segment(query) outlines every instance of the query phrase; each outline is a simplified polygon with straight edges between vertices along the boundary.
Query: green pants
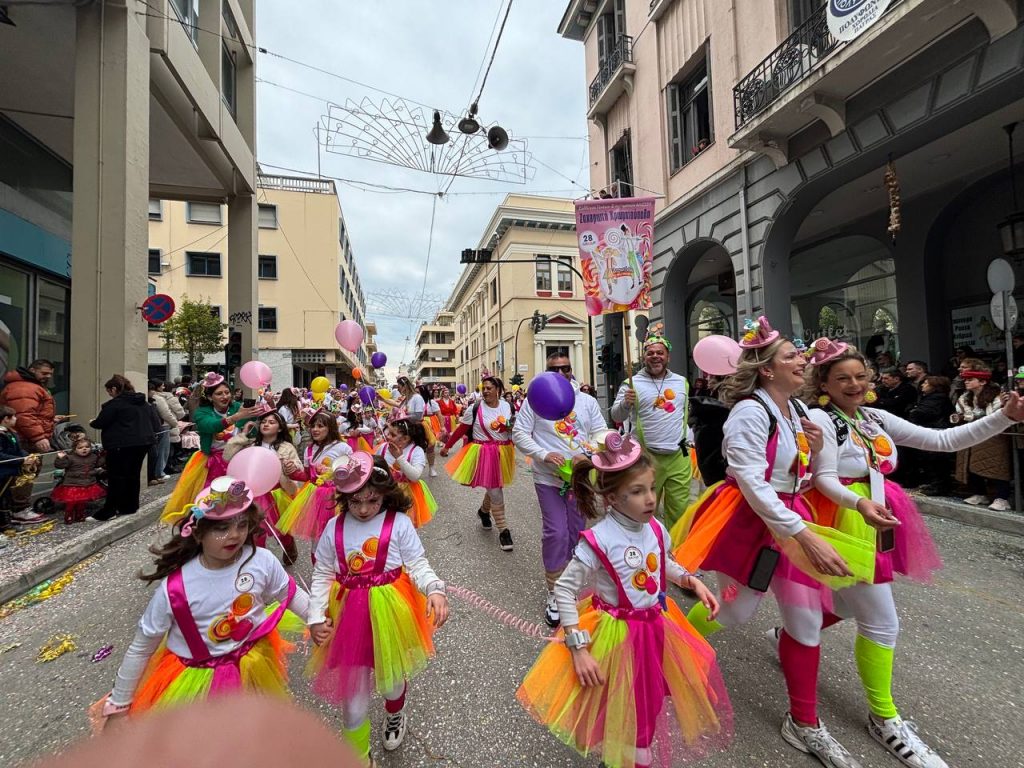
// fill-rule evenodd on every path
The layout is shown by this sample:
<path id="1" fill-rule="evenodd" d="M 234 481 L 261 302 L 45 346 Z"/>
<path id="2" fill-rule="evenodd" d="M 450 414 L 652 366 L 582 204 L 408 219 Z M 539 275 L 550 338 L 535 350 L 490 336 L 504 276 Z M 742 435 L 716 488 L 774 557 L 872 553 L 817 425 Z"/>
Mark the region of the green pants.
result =
<path id="1" fill-rule="evenodd" d="M 691 488 L 691 465 L 688 453 L 679 450 L 671 454 L 661 454 L 649 452 L 654 463 L 655 473 L 655 484 L 658 501 L 663 510 L 663 521 L 670 530 L 686 510 L 689 504 Z"/>

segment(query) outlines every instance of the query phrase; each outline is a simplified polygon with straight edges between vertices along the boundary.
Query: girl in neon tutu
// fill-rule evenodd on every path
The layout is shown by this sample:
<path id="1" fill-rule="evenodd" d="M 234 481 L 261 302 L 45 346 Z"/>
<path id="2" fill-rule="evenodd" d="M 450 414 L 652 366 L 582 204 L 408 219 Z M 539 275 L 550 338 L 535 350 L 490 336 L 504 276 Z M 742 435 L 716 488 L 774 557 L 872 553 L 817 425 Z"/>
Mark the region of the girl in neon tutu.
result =
<path id="1" fill-rule="evenodd" d="M 377 428 L 377 422 L 371 413 L 367 412 L 362 403 L 358 402 L 357 398 L 353 395 L 350 399 L 347 417 L 347 428 L 344 439 L 349 447 L 354 451 L 360 450 L 369 453 L 373 453 L 374 432 Z"/>
<path id="2" fill-rule="evenodd" d="M 371 767 L 369 706 L 374 687 L 385 699 L 383 746 L 388 752 L 401 746 L 406 730 L 405 698 L 408 681 L 424 669 L 429 657 L 433 655 L 432 631 L 445 623 L 449 609 L 444 584 L 431 569 L 421 543 L 406 513 L 412 502 L 395 481 L 383 458 L 359 452 L 336 461 L 334 477 L 340 514 L 329 523 L 317 545 L 312 584 L 309 621 L 311 634 L 317 646 L 308 670 L 314 675 L 313 693 L 342 708 L 344 738 Z"/>
<path id="3" fill-rule="evenodd" d="M 330 469 L 334 460 L 343 455 L 351 455 L 352 449 L 339 438 L 335 417 L 322 409 L 310 418 L 308 427 L 311 442 L 303 451 L 301 466 L 293 462 L 285 463 L 285 471 L 292 480 L 307 481 L 278 520 L 277 529 L 282 532 L 306 540 L 317 541 L 329 520 L 337 514 L 334 498 L 334 490 L 330 482 Z"/>
<path id="4" fill-rule="evenodd" d="M 254 502 L 264 516 L 264 520 L 260 530 L 255 537 L 256 546 L 265 546 L 272 527 L 283 548 L 283 558 L 285 565 L 293 565 L 298 556 L 296 544 L 293 536 L 278 531 L 277 526 L 281 516 L 293 500 L 299 488 L 298 482 L 290 478 L 284 468 L 289 465 L 298 466 L 300 460 L 285 418 L 276 410 L 263 415 L 258 422 L 250 422 L 240 435 L 233 437 L 225 448 L 224 459 L 229 463 L 236 453 L 246 448 L 255 446 L 274 451 L 282 466 L 276 488 L 256 498 Z"/>
<path id="5" fill-rule="evenodd" d="M 430 468 L 430 476 L 435 477 L 437 473 L 434 469 L 434 446 L 437 441 L 437 432 L 430 418 L 431 413 L 439 413 L 439 408 L 435 402 L 433 410 L 428 410 L 428 404 L 433 402 L 428 388 L 424 386 L 415 387 L 408 377 L 401 376 L 395 381 L 400 396 L 397 400 L 385 397 L 380 398 L 383 403 L 393 408 L 402 408 L 409 419 L 422 424 L 426 438 L 427 445 L 425 452 Z"/>
<path id="6" fill-rule="evenodd" d="M 673 752 L 682 752 L 685 757 L 701 757 L 713 748 L 725 748 L 731 735 L 732 713 L 712 648 L 692 627 L 666 592 L 667 581 L 693 590 L 712 618 L 718 613 L 718 602 L 706 587 L 671 558 L 668 531 L 654 516 L 657 505 L 654 467 L 637 441 L 608 430 L 591 460 L 577 458 L 571 484 L 580 510 L 588 520 L 599 516 L 599 495 L 608 509 L 603 518 L 583 534 L 573 557 L 554 587 L 562 628 L 559 636 L 565 643 L 550 643 L 527 675 L 516 696 L 529 712 L 563 742 L 585 755 L 597 753 L 609 768 L 642 768 L 675 764 Z M 577 605 L 580 591 L 594 583 L 596 592 Z M 589 476 L 596 467 L 598 477 L 592 486 Z"/>
<path id="7" fill-rule="evenodd" d="M 515 449 L 511 440 L 512 414 L 509 404 L 500 398 L 505 386 L 499 377 L 487 376 L 481 382 L 483 397 L 463 412 L 459 426 L 448 439 L 441 451 L 441 457 L 447 457 L 451 447 L 466 435 L 470 439 L 457 454 L 447 462 L 446 468 L 453 479 L 465 486 L 487 489 L 478 514 L 484 529 L 492 528 L 492 518 L 499 531 L 499 547 L 505 551 L 513 551 L 512 537 L 506 523 L 503 487 L 512 483 L 515 475 Z"/>
<path id="8" fill-rule="evenodd" d="M 413 504 L 407 513 L 412 521 L 415 528 L 420 528 L 431 521 L 437 509 L 437 504 L 427 483 L 422 479 L 427 465 L 425 450 L 426 438 L 422 425 L 407 418 L 401 409 L 396 409 L 385 432 L 385 442 L 376 452 L 384 459 L 399 486 L 410 495 Z"/>
<path id="9" fill-rule="evenodd" d="M 118 671 L 112 692 L 93 707 L 93 714 L 103 718 L 138 713 L 244 689 L 248 691 L 287 696 L 285 653 L 290 650 L 278 631 L 286 626 L 300 634 L 309 608 L 308 594 L 297 587 L 275 556 L 252 543 L 262 517 L 245 482 L 223 475 L 186 507 L 174 525 L 172 540 L 152 550 L 157 557 L 153 572 L 139 574 L 145 582 L 159 582 Z"/>
<path id="10" fill-rule="evenodd" d="M 833 612 L 824 614 L 823 625 L 828 626 L 852 616 L 858 625 L 854 656 L 870 710 L 867 725 L 868 732 L 903 764 L 915 768 L 945 768 L 946 762 L 922 741 L 914 728 L 901 719 L 892 697 L 893 661 L 899 626 L 891 583 L 896 573 L 924 582 L 942 565 L 924 521 L 913 502 L 901 487 L 887 478 L 898 468 L 898 445 L 924 450 L 950 452 L 965 449 L 999 434 L 1024 417 L 1024 401 L 1011 394 L 1000 411 L 969 424 L 942 430 L 923 428 L 882 410 L 864 407 L 871 393 L 866 361 L 860 353 L 842 342 L 821 338 L 812 346 L 806 400 L 821 406 L 810 414 L 824 432 L 824 446 L 815 463 L 814 488 L 808 495 L 818 523 L 832 527 L 864 542 L 873 552 L 874 576 L 833 592 Z"/>
<path id="11" fill-rule="evenodd" d="M 704 635 L 749 621 L 757 611 L 765 591 L 771 589 L 782 615 L 784 629 L 779 640 L 779 655 L 791 705 L 781 727 L 783 738 L 796 749 L 813 755 L 830 768 L 859 768 L 859 764 L 817 718 L 817 688 L 822 610 L 831 595 L 823 583 L 853 583 L 851 565 L 862 551 L 812 523 L 812 512 L 801 493 L 809 487 L 812 445 L 820 449 L 822 434 L 793 397 L 803 386 L 807 360 L 800 348 L 776 332 L 763 317 L 747 323 L 736 372 L 720 386 L 719 396 L 731 409 L 723 430 L 722 451 L 728 464 L 726 481 L 715 484 L 684 514 L 672 531 L 674 541 L 683 541 L 674 554 L 684 568 L 716 571 L 721 608 L 717 619 L 700 603 L 687 614 L 691 623 Z"/>
<path id="12" fill-rule="evenodd" d="M 200 491 L 227 471 L 227 464 L 223 457 L 224 448 L 236 429 L 250 419 L 263 413 L 262 406 L 242 407 L 240 402 L 233 400 L 232 391 L 221 375 L 211 372 L 206 374 L 200 385 L 199 403 L 191 417 L 200 438 L 200 449 L 192 455 L 182 472 L 163 510 L 162 522 L 169 522 L 179 514 L 182 508 L 190 504 Z"/>
<path id="13" fill-rule="evenodd" d="M 437 473 L 434 467 L 435 461 L 435 446 L 445 431 L 441 416 L 440 405 L 433 396 L 430 387 L 424 385 L 419 388 L 419 392 L 425 403 L 425 410 L 423 419 L 427 442 L 426 454 L 429 466 L 430 477 L 436 477 Z"/>

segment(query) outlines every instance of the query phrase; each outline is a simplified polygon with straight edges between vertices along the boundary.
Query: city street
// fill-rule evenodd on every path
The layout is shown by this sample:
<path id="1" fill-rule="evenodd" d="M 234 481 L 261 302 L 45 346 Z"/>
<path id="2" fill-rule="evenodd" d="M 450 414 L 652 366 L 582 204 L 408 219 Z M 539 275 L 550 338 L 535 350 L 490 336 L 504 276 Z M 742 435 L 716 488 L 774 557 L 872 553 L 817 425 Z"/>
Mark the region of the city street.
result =
<path id="1" fill-rule="evenodd" d="M 952 766 L 1024 766 L 1024 735 L 1019 726 L 1024 700 L 1024 540 L 931 517 L 927 519 L 947 564 L 932 587 L 902 584 L 897 588 L 902 627 L 896 667 L 897 704 Z M 146 547 L 167 533 L 151 526 L 108 548 L 57 597 L 0 619 L 0 718 L 0 765 L 11 766 L 52 753 L 88 735 L 86 707 L 107 692 L 150 590 L 132 575 L 148 562 Z M 582 760 L 529 719 L 514 699 L 515 688 L 543 645 L 452 596 L 452 618 L 436 637 L 437 659 L 410 688 L 411 730 L 400 752 L 385 754 L 379 745 L 380 704 L 374 716 L 374 752 L 382 766 L 597 766 L 597 760 Z M 443 474 L 430 482 L 441 508 L 422 536 L 434 569 L 451 584 L 471 589 L 514 614 L 541 622 L 543 589 L 539 541 L 539 516 L 527 468 L 521 464 L 519 476 L 507 499 L 516 548 L 512 554 L 499 551 L 495 532 L 481 531 L 475 513 L 480 492 L 461 488 Z M 714 638 L 736 714 L 736 738 L 730 750 L 700 763 L 711 768 L 750 766 L 814 766 L 818 763 L 786 746 L 777 733 L 786 704 L 781 674 L 764 634 L 776 617 L 768 600 L 753 624 Z M 864 728 L 866 708 L 853 663 L 853 626 L 838 626 L 825 634 L 819 706 L 823 720 L 866 768 L 894 768 L 899 764 L 870 739 Z M 297 704 L 317 711 L 333 728 L 339 728 L 340 714 L 317 704 L 302 676 L 303 656 L 296 654 L 290 667 Z M 36 663 L 36 653 L 54 634 L 71 633 L 79 649 L 48 663 Z M 96 650 L 112 642 L 113 654 L 96 664 L 89 661 Z M 301 576 L 309 579 L 308 560 L 304 551 Z M 18 555 L 12 547 L 2 557 Z"/>

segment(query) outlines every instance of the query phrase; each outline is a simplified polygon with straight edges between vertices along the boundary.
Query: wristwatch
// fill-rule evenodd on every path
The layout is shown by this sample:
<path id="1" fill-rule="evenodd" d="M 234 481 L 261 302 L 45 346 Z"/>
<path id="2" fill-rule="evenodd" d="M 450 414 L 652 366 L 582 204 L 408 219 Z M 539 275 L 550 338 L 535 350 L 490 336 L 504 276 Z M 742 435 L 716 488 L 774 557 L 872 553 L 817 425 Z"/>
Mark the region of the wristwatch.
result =
<path id="1" fill-rule="evenodd" d="M 588 647 L 592 639 L 588 630 L 576 630 L 566 632 L 564 641 L 566 646 L 571 650 L 575 650 Z"/>

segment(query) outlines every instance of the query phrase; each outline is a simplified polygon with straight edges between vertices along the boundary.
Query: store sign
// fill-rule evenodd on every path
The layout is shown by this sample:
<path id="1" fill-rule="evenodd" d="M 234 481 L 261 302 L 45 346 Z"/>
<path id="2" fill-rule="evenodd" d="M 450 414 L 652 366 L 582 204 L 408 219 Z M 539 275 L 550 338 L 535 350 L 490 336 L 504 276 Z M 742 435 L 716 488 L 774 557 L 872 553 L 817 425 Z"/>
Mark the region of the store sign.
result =
<path id="1" fill-rule="evenodd" d="M 828 0 L 827 15 L 827 22 L 830 33 L 839 41 L 850 41 L 856 38 L 879 19 L 891 4 L 891 0 Z"/>
<path id="2" fill-rule="evenodd" d="M 968 346 L 978 352 L 1003 352 L 1005 346 L 1004 335 L 995 322 L 988 304 L 979 304 L 974 306 L 958 308 L 951 311 L 951 323 L 953 335 L 953 348 Z M 1020 330 L 1019 319 L 1014 330 Z"/>

